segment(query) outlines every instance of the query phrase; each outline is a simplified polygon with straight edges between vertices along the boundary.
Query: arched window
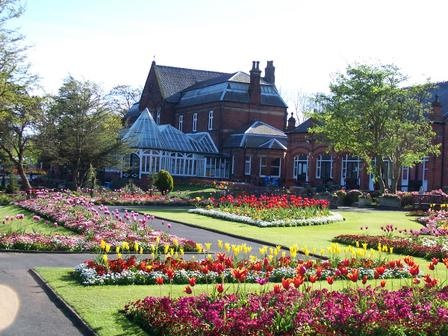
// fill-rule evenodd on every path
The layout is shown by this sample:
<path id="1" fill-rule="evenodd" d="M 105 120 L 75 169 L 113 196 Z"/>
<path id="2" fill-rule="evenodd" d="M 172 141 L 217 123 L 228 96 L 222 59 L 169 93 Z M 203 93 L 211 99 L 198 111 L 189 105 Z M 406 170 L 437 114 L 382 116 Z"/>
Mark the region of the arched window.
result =
<path id="1" fill-rule="evenodd" d="M 308 180 L 308 158 L 306 154 L 300 154 L 295 156 L 294 157 L 293 174 L 293 178 L 300 182 L 307 182 Z"/>

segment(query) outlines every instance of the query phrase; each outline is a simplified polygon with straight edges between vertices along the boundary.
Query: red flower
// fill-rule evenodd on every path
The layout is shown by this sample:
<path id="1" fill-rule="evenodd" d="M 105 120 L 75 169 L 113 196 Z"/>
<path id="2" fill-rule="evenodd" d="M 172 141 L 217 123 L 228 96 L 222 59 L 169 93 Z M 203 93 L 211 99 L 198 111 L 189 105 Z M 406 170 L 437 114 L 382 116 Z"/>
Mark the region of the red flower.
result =
<path id="1" fill-rule="evenodd" d="M 380 266 L 375 268 L 376 272 L 380 275 L 379 276 L 383 275 L 385 271 L 385 267 L 384 266 Z"/>
<path id="2" fill-rule="evenodd" d="M 186 286 L 184 290 L 185 293 L 188 294 L 192 294 L 192 288 L 190 286 Z"/>
<path id="3" fill-rule="evenodd" d="M 164 281 L 163 277 L 159 277 L 155 279 L 156 283 L 156 284 L 161 285 L 165 284 L 164 283 Z"/>
<path id="4" fill-rule="evenodd" d="M 232 269 L 232 274 L 235 279 L 239 282 L 244 282 L 247 276 L 247 272 L 248 273 L 247 269 L 243 267 L 244 268 Z"/>
<path id="5" fill-rule="evenodd" d="M 223 293 L 224 289 L 224 288 L 223 284 L 218 284 L 217 283 L 216 288 L 219 294 Z"/>
<path id="6" fill-rule="evenodd" d="M 188 281 L 190 286 L 193 287 L 195 286 L 196 282 L 196 278 L 189 278 Z"/>
<path id="7" fill-rule="evenodd" d="M 174 277 L 174 272 L 172 268 L 167 268 L 165 272 L 165 273 L 171 281 Z"/>
<path id="8" fill-rule="evenodd" d="M 352 272 L 350 272 L 347 276 L 347 278 L 354 282 L 356 282 L 358 280 L 359 276 L 359 270 L 357 269 L 353 269 Z"/>
<path id="9" fill-rule="evenodd" d="M 273 290 L 275 294 L 279 294 L 281 291 L 281 286 L 279 284 L 275 284 L 277 285 L 274 285 Z"/>
<path id="10" fill-rule="evenodd" d="M 315 283 L 318 279 L 316 275 L 312 275 L 308 277 L 310 278 L 308 279 L 311 283 Z"/>
<path id="11" fill-rule="evenodd" d="M 413 278 L 413 284 L 417 285 L 420 284 L 420 279 L 418 278 Z"/>
<path id="12" fill-rule="evenodd" d="M 303 284 L 305 279 L 301 276 L 299 275 L 294 278 L 293 279 L 293 283 L 295 288 L 297 288 L 301 285 Z"/>
<path id="13" fill-rule="evenodd" d="M 428 274 L 424 276 L 425 285 L 427 288 L 431 288 L 436 286 L 438 282 L 438 280 L 434 278 L 430 278 L 432 277 Z"/>
<path id="14" fill-rule="evenodd" d="M 362 278 L 362 284 L 365 285 L 366 284 L 368 279 L 367 275 L 364 275 Z"/>
<path id="15" fill-rule="evenodd" d="M 437 258 L 432 258 L 431 262 L 435 265 L 437 265 L 439 261 L 439 259 Z"/>
<path id="16" fill-rule="evenodd" d="M 329 285 L 332 285 L 334 281 L 334 278 L 330 276 L 329 275 L 326 279 Z"/>
<path id="17" fill-rule="evenodd" d="M 286 278 L 288 279 L 282 278 L 282 285 L 285 290 L 288 290 L 290 288 L 291 280 L 292 279 Z"/>
<path id="18" fill-rule="evenodd" d="M 411 275 L 415 277 L 416 276 L 418 275 L 420 271 L 419 270 L 419 266 L 418 264 L 414 264 L 413 266 L 409 268 L 409 271 Z"/>
<path id="19" fill-rule="evenodd" d="M 207 275 L 209 271 L 208 266 L 206 265 L 201 267 L 201 272 L 205 275 Z"/>
<path id="20" fill-rule="evenodd" d="M 381 287 L 383 287 L 384 288 L 386 284 L 386 281 L 384 280 L 383 279 L 380 283 Z"/>
<path id="21" fill-rule="evenodd" d="M 435 267 L 435 265 L 431 262 L 428 266 L 429 269 L 433 271 L 434 271 Z"/>

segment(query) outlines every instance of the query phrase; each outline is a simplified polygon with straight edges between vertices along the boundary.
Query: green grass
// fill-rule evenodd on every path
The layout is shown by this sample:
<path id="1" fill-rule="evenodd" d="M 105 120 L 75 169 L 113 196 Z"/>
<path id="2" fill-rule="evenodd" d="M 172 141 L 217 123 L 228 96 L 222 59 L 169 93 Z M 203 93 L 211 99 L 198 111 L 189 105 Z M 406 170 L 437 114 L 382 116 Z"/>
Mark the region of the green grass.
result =
<path id="1" fill-rule="evenodd" d="M 57 233 L 67 235 L 73 235 L 73 232 L 63 227 L 55 227 L 52 225 L 47 224 L 45 220 L 41 220 L 37 222 L 33 220 L 33 214 L 25 210 L 18 207 L 11 205 L 6 206 L 0 206 L 0 233 L 22 232 L 35 233 L 48 234 L 48 235 Z M 24 214 L 26 218 L 20 220 L 7 221 L 4 225 L 3 221 L 6 216 L 14 216 L 18 214 Z"/>
<path id="2" fill-rule="evenodd" d="M 148 286 L 133 285 L 127 286 L 83 286 L 77 283 L 71 276 L 72 268 L 54 268 L 42 267 L 37 269 L 38 273 L 42 276 L 54 291 L 68 303 L 97 334 L 106 336 L 131 335 L 148 335 L 143 330 L 125 318 L 120 311 L 128 302 L 143 298 L 147 296 L 169 296 L 170 285 L 156 286 L 157 285 Z M 324 281 L 313 284 L 313 289 L 330 288 L 334 290 L 340 290 L 341 288 L 363 286 L 359 281 L 357 285 L 348 281 L 337 281 L 331 286 Z M 395 279 L 386 281 L 386 289 L 397 289 L 404 285 L 410 285 L 410 279 Z M 186 285 L 172 285 L 172 297 L 184 295 L 183 290 Z M 207 292 L 206 285 L 198 285 L 194 287 L 195 295 Z M 259 291 L 261 287 L 257 284 L 246 284 L 246 291 Z M 370 280 L 366 283 L 374 286 L 379 285 L 380 281 Z M 224 286 L 231 292 L 235 289 L 236 285 L 229 284 Z M 269 282 L 267 289 L 271 289 L 274 284 Z M 211 290 L 211 284 L 207 289 Z"/>
<path id="3" fill-rule="evenodd" d="M 200 186 L 178 185 L 180 186 L 175 186 L 173 191 L 169 194 L 169 196 L 174 197 L 193 199 L 197 197 L 206 198 L 216 195 L 214 194 L 219 191 L 218 189 L 211 187 L 205 188 Z"/>

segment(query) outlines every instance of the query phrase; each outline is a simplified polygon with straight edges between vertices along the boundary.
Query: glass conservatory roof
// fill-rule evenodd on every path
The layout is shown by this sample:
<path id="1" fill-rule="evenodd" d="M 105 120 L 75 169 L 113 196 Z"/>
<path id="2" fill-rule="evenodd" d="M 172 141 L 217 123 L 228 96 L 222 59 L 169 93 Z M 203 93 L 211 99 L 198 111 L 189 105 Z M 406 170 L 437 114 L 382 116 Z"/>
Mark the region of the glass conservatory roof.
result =
<path id="1" fill-rule="evenodd" d="M 130 147 L 142 149 L 152 149 L 192 153 L 216 154 L 219 152 L 209 134 L 205 132 L 192 134 L 186 134 L 171 125 L 157 125 L 151 115 L 147 108 L 145 109 L 131 127 L 127 131 L 123 137 Z"/>

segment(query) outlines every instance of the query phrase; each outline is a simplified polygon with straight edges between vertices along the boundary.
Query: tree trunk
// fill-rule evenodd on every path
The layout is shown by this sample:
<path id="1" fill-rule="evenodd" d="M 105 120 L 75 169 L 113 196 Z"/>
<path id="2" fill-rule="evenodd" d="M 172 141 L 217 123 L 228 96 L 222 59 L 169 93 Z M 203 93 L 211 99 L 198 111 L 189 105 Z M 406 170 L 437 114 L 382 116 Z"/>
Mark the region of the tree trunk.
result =
<path id="1" fill-rule="evenodd" d="M 27 193 L 32 189 L 32 188 L 24 170 L 23 166 L 21 163 L 17 163 L 16 166 L 17 169 L 22 182 L 23 187 Z"/>
<path id="2" fill-rule="evenodd" d="M 393 175 L 392 179 L 391 192 L 395 194 L 396 193 L 398 189 L 398 185 L 401 175 L 401 166 L 396 164 L 395 163 L 392 167 Z"/>
<path id="3" fill-rule="evenodd" d="M 378 181 L 381 194 L 382 192 L 383 194 L 386 188 L 385 182 L 383 178 L 382 169 L 382 159 L 380 158 L 376 158 L 375 163 L 375 174 L 374 178 Z"/>

